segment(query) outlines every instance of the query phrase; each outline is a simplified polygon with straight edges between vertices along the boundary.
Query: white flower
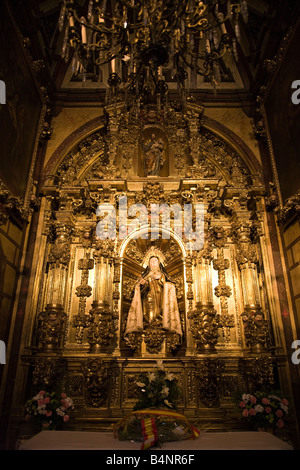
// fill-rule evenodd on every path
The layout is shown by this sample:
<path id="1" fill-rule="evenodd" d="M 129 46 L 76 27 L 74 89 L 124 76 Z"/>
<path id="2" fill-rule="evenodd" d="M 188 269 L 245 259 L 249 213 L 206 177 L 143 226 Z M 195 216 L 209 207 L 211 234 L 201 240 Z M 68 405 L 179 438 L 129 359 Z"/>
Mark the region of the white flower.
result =
<path id="1" fill-rule="evenodd" d="M 161 391 L 160 394 L 164 396 L 168 396 L 169 392 L 169 388 L 165 386 L 164 386 Z"/>
<path id="2" fill-rule="evenodd" d="M 157 362 L 157 366 L 159 370 L 164 370 L 164 367 L 163 362 L 164 361 L 160 360 L 155 361 Z"/>
<path id="3" fill-rule="evenodd" d="M 255 411 L 259 412 L 263 412 L 264 408 L 260 405 L 259 404 L 254 407 Z"/>
<path id="4" fill-rule="evenodd" d="M 174 378 L 174 374 L 170 373 L 167 373 L 166 376 L 166 380 L 168 380 L 170 381 L 174 380 L 175 376 Z"/>
<path id="5" fill-rule="evenodd" d="M 242 400 L 246 402 L 249 401 L 251 395 L 249 394 L 243 394 L 242 396 Z"/>
<path id="6" fill-rule="evenodd" d="M 57 407 L 56 412 L 59 416 L 64 416 L 65 415 L 64 411 L 62 411 L 59 407 L 58 409 Z"/>
<path id="7" fill-rule="evenodd" d="M 67 397 L 63 399 L 65 406 L 67 406 L 69 409 L 69 407 L 73 407 L 73 400 L 71 398 Z"/>
<path id="8" fill-rule="evenodd" d="M 155 380 L 155 374 L 152 372 L 148 372 L 148 379 L 150 383 L 154 380 Z"/>
<path id="9" fill-rule="evenodd" d="M 37 409 L 40 415 L 41 414 L 45 414 L 46 412 L 46 405 L 44 404 L 40 405 L 37 407 Z"/>
<path id="10" fill-rule="evenodd" d="M 137 386 L 143 388 L 141 387 L 145 387 L 145 384 L 141 382 L 136 382 Z"/>
<path id="11" fill-rule="evenodd" d="M 32 400 L 37 401 L 38 401 L 44 398 L 42 394 L 36 394 L 38 395 L 34 396 Z"/>
<path id="12" fill-rule="evenodd" d="M 166 399 L 164 399 L 164 403 L 168 406 L 172 408 L 173 407 L 171 403 Z"/>
<path id="13" fill-rule="evenodd" d="M 277 397 L 279 396 L 273 395 L 269 395 L 268 399 L 269 398 L 274 399 L 280 401 L 281 401 L 281 398 Z"/>

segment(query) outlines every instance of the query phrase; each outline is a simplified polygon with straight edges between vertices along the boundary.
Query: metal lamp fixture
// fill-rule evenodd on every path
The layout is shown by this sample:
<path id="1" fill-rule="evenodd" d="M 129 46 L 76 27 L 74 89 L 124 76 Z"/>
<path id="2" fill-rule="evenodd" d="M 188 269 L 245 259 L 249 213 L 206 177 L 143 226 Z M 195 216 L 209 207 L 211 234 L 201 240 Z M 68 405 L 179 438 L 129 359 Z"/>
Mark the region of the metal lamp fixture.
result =
<path id="1" fill-rule="evenodd" d="M 80 5 L 73 0 L 63 0 L 59 21 L 59 30 L 65 32 L 61 55 L 67 60 L 73 54 L 73 72 L 82 74 L 84 81 L 90 62 L 99 70 L 106 64 L 110 64 L 108 84 L 112 94 L 123 89 L 135 99 L 156 94 L 164 100 L 168 92 L 168 86 L 163 76 L 163 66 L 172 70 L 172 78 L 176 80 L 181 91 L 185 91 L 185 81 L 188 76 L 187 70 L 190 69 L 203 76 L 215 86 L 220 80 L 219 59 L 230 51 L 237 60 L 236 42 L 240 40 L 239 21 L 241 15 L 247 21 L 247 0 L 233 2 L 229 0 L 110 0 L 89 0 L 86 4 Z"/>

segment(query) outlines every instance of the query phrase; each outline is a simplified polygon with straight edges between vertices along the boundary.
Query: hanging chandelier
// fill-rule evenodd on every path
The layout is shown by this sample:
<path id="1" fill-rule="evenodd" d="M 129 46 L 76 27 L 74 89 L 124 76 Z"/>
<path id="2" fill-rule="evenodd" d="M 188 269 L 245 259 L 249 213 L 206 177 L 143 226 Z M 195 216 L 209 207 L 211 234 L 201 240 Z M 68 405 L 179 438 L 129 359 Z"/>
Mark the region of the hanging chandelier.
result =
<path id="1" fill-rule="evenodd" d="M 61 54 L 67 62 L 72 54 L 73 73 L 81 76 L 84 82 L 90 64 L 100 73 L 104 66 L 109 66 L 108 89 L 113 96 L 120 91 L 124 92 L 135 100 L 139 100 L 148 96 L 159 96 L 162 104 L 166 98 L 169 88 L 163 75 L 163 68 L 170 68 L 172 80 L 177 81 L 179 92 L 184 93 L 189 69 L 202 76 L 215 87 L 220 81 L 219 60 L 230 52 L 237 61 L 237 42 L 240 38 L 239 25 L 240 16 L 247 22 L 247 1 L 243 0 L 233 2 L 229 0 L 109 0 L 90 0 L 80 3 L 73 0 L 63 0 L 59 20 L 59 31 L 65 31 Z"/>

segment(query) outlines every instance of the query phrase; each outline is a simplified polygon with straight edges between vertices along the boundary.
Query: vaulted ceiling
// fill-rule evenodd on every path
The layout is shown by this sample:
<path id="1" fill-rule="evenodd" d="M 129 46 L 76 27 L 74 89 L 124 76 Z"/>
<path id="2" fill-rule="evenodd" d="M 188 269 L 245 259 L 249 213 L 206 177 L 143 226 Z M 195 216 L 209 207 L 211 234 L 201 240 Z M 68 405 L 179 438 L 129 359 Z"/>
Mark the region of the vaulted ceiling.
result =
<path id="1" fill-rule="evenodd" d="M 293 0 L 247 0 L 249 15 L 248 24 L 242 23 L 241 35 L 240 56 L 238 63 L 231 61 L 224 61 L 222 68 L 222 83 L 220 89 L 222 95 L 237 93 L 244 96 L 255 96 L 265 79 L 266 71 L 263 62 L 267 59 L 273 59 L 277 52 L 284 37 L 295 24 L 300 14 L 300 3 Z M 30 40 L 30 51 L 34 60 L 42 60 L 45 64 L 40 73 L 50 95 L 58 97 L 64 94 L 70 96 L 70 92 L 80 100 L 98 99 L 105 94 L 106 82 L 100 83 L 90 78 L 83 88 L 81 81 L 72 77 L 70 64 L 61 59 L 60 52 L 62 37 L 58 30 L 58 19 L 62 0 L 11 0 L 9 4 L 22 35 Z M 196 91 L 202 96 L 212 93 L 209 84 L 196 82 Z M 78 4 L 84 4 L 86 0 L 79 0 Z"/>

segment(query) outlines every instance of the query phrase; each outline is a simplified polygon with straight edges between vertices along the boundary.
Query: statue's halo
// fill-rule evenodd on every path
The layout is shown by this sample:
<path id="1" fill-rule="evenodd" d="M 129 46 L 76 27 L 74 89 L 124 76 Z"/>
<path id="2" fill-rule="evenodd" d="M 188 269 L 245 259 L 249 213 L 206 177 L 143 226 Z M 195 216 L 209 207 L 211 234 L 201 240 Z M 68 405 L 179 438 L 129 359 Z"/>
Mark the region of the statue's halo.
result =
<path id="1" fill-rule="evenodd" d="M 151 246 L 147 251 L 145 254 L 143 261 L 143 267 L 146 268 L 149 264 L 150 258 L 154 256 L 158 258 L 161 264 L 164 266 L 165 261 L 165 257 L 162 251 L 158 248 L 154 246 Z"/>

